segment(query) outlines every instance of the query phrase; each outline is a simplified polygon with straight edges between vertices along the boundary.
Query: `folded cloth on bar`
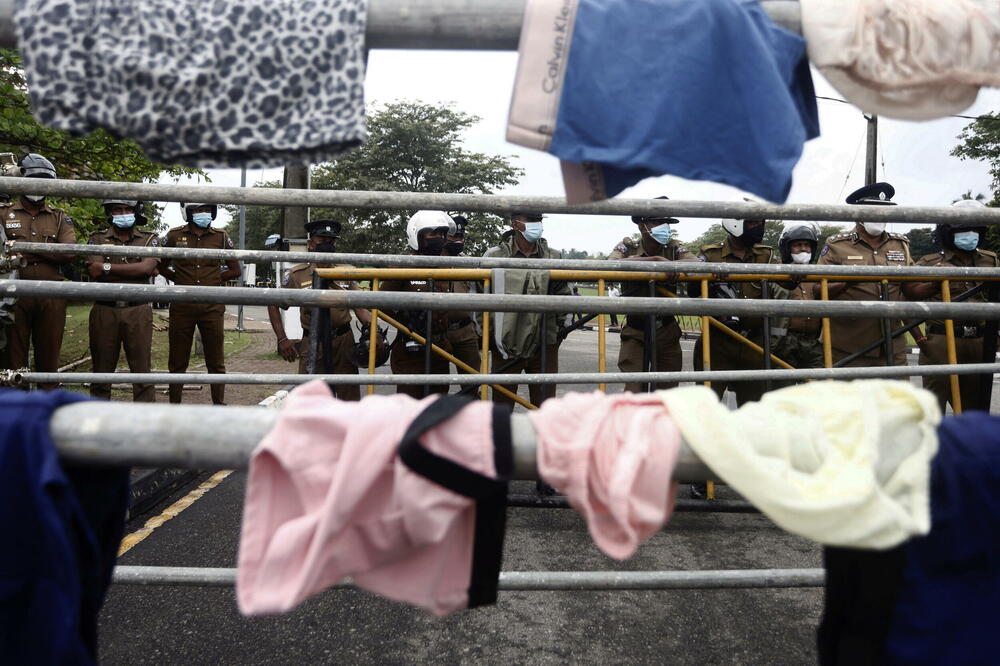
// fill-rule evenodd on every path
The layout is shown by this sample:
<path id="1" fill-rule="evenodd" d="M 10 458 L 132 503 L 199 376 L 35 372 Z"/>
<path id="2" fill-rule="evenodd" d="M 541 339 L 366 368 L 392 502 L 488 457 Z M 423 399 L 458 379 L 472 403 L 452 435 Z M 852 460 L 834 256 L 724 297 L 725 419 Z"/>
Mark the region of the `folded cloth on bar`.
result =
<path id="1" fill-rule="evenodd" d="M 666 174 L 728 184 L 775 202 L 784 202 L 790 189 L 792 171 L 801 154 L 804 142 L 819 135 L 818 112 L 803 38 L 776 25 L 755 0 L 529 0 L 526 6 L 519 48 L 519 60 L 507 128 L 507 141 L 548 152 L 561 159 L 567 202 L 580 203 L 612 197 L 644 178 Z"/>
<path id="2" fill-rule="evenodd" d="M 117 136 L 135 140 L 153 161 L 197 167 L 271 167 L 328 162 L 363 143 L 366 135 L 364 110 L 364 39 L 368 0 L 326 0 L 322 2 L 272 2 L 268 0 L 74 0 L 17 0 L 14 20 L 35 117 L 44 125 L 82 135 L 102 127 Z"/>
<path id="3" fill-rule="evenodd" d="M 802 31 L 807 40 L 809 59 L 845 98 L 866 112 L 907 120 L 927 120 L 961 112 L 974 104 L 981 86 L 1000 87 L 1000 2 L 991 0 L 801 0 Z"/>
<path id="4" fill-rule="evenodd" d="M 538 410 L 528 415 L 536 431 L 539 474 L 543 480 L 565 494 L 570 504 L 583 515 L 595 544 L 606 554 L 619 560 L 629 558 L 641 543 L 661 528 L 670 519 L 675 503 L 678 483 L 670 483 L 680 448 L 680 434 L 658 396 L 627 393 L 611 395 L 596 392 L 571 394 L 545 401 Z"/>
<path id="5" fill-rule="evenodd" d="M 0 390 L 0 528 L 10 541 L 0 552 L 0 654 L 5 664 L 94 664 L 97 659 L 97 619 L 111 578 L 123 534 L 129 498 L 129 471 L 124 468 L 62 466 L 49 432 L 49 421 L 56 408 L 87 399 L 68 391 L 34 392 Z"/>
<path id="6" fill-rule="evenodd" d="M 350 576 L 358 586 L 388 598 L 421 606 L 439 615 L 494 601 L 503 545 L 506 486 L 512 467 L 509 410 L 487 403 L 432 397 L 419 401 L 404 395 L 367 397 L 360 402 L 338 401 L 323 382 L 314 380 L 290 392 L 274 427 L 253 452 L 248 477 L 238 564 L 237 595 L 240 610 L 245 614 L 283 613 L 309 597 Z"/>
<path id="7" fill-rule="evenodd" d="M 850 382 L 813 382 L 766 393 L 759 402 L 751 402 L 734 411 L 728 410 L 708 387 L 692 386 L 657 392 L 690 447 L 723 480 L 784 529 L 824 544 L 859 548 L 886 549 L 930 530 L 929 488 L 930 462 L 937 449 L 936 427 L 942 418 L 934 395 L 905 381 L 861 380 Z"/>

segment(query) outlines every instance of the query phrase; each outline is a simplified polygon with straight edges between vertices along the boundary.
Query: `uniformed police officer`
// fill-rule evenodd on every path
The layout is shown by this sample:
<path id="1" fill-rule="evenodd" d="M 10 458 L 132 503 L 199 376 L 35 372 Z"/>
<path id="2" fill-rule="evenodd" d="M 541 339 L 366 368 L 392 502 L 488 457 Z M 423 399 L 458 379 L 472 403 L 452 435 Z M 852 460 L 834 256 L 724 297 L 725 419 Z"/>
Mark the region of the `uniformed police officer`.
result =
<path id="1" fill-rule="evenodd" d="M 621 331 L 621 343 L 617 366 L 623 372 L 642 372 L 648 369 L 660 372 L 677 371 L 682 370 L 681 329 L 675 318 L 669 315 L 655 317 L 655 322 L 650 322 L 651 317 L 644 315 L 628 315 Z M 672 225 L 678 222 L 675 218 L 631 216 L 632 222 L 636 224 L 641 236 L 639 243 L 622 243 L 616 246 L 608 258 L 612 260 L 622 260 L 651 262 L 698 261 L 675 239 Z M 650 296 L 648 283 L 640 281 L 624 281 L 624 297 L 639 297 Z M 656 351 L 652 367 L 647 367 L 645 347 L 647 337 L 654 342 Z M 625 384 L 625 391 L 640 392 L 649 385 L 637 382 Z M 677 386 L 677 382 L 659 382 L 655 385 L 659 389 L 668 389 Z M 676 285 L 666 284 L 667 288 L 676 291 Z"/>
<path id="2" fill-rule="evenodd" d="M 980 248 L 988 229 L 979 223 L 937 224 L 933 235 L 941 247 L 940 251 L 925 255 L 915 263 L 920 266 L 998 267 L 999 263 L 996 253 Z M 983 363 L 984 321 L 954 321 L 955 343 L 958 363 Z M 925 335 L 916 338 L 920 350 L 919 365 L 939 365 L 948 363 L 944 320 L 930 320 L 924 324 Z M 988 408 L 990 398 L 980 390 L 980 375 L 959 375 L 960 396 L 963 410 Z M 903 290 L 910 300 L 941 301 L 942 282 L 907 283 Z M 923 377 L 924 386 L 934 393 L 943 413 L 952 400 L 949 375 Z M 951 280 L 949 286 L 952 299 L 981 283 L 969 281 Z M 952 205 L 959 207 L 980 208 L 984 205 L 974 200 L 961 200 Z M 989 298 L 981 292 L 968 298 L 967 302 L 985 302 Z"/>
<path id="3" fill-rule="evenodd" d="M 39 372 L 57 372 L 59 365 L 59 358 L 65 325 L 66 299 L 51 298 L 19 297 L 14 307 L 14 323 L 9 332 L 6 367 L 12 369 L 27 367 L 30 344 L 34 347 L 35 370 Z M 43 195 L 22 195 L 17 202 L 2 205 L 5 232 L 9 240 L 27 242 L 76 244 L 77 240 L 72 219 L 61 210 L 48 205 Z M 18 277 L 23 279 L 57 281 L 64 280 L 60 267 L 72 261 L 73 256 L 44 253 L 27 253 L 22 255 L 27 264 L 18 270 Z M 29 178 L 56 178 L 56 171 L 51 162 L 41 155 L 32 153 L 25 156 L 19 163 L 21 176 Z M 45 390 L 57 388 L 57 382 L 38 385 Z"/>
<path id="4" fill-rule="evenodd" d="M 568 316 L 554 313 L 498 313 L 494 320 L 492 345 L 492 372 L 505 374 L 536 373 L 558 373 L 559 364 L 558 357 L 559 348 L 558 329 Z M 562 258 L 558 251 L 550 249 L 544 237 L 543 215 L 539 213 L 516 213 L 511 216 L 510 229 L 502 234 L 499 244 L 487 250 L 483 257 Z M 505 270 L 508 294 L 518 275 L 522 278 L 515 289 L 517 293 L 542 293 L 567 296 L 571 294 L 567 281 L 549 281 L 547 272 Z M 556 384 L 544 385 L 529 385 L 530 402 L 537 405 L 556 394 Z M 494 402 L 513 405 L 514 400 L 494 390 L 493 397 Z M 545 340 L 540 340 L 542 317 L 545 318 Z M 517 385 L 504 384 L 505 388 L 517 393 Z M 543 344 L 545 357 L 543 364 L 542 354 Z"/>
<path id="5" fill-rule="evenodd" d="M 747 263 L 762 264 L 777 263 L 777 258 L 772 247 L 761 244 L 765 230 L 765 219 L 747 219 L 743 220 L 723 220 L 722 225 L 729 236 L 721 243 L 702 246 L 699 258 L 703 261 L 718 263 Z M 721 331 L 713 331 L 710 337 L 710 361 L 712 370 L 747 370 L 764 368 L 762 354 Z M 765 391 L 765 381 L 720 382 L 715 380 L 711 386 L 721 399 L 727 388 L 734 391 L 738 405 L 759 400 Z M 762 297 L 762 284 L 758 282 L 737 281 L 730 283 L 713 283 L 711 297 L 747 299 L 758 299 Z M 758 345 L 762 345 L 763 333 L 763 317 L 740 317 L 725 318 L 722 322 Z M 693 362 L 696 370 L 704 369 L 702 350 L 704 341 L 700 338 L 695 344 Z M 774 282 L 769 282 L 769 298 L 786 298 L 789 293 Z"/>
<path id="6" fill-rule="evenodd" d="M 122 348 L 124 348 L 130 371 L 134 373 L 147 373 L 151 371 L 152 309 L 150 303 L 122 301 L 96 301 L 90 312 L 89 325 L 89 339 L 93 371 L 100 373 L 115 372 Z M 155 232 L 141 230 L 137 228 L 146 222 L 143 203 L 135 200 L 107 199 L 102 202 L 109 228 L 92 235 L 87 243 L 98 246 L 156 247 L 160 244 Z M 87 271 L 93 280 L 103 283 L 128 284 L 149 284 L 158 264 L 155 258 L 131 258 L 119 256 L 90 255 L 87 260 Z M 150 384 L 133 384 L 133 402 L 155 402 L 154 386 Z M 111 399 L 111 384 L 91 384 L 90 393 L 94 397 Z"/>
<path id="7" fill-rule="evenodd" d="M 885 222 L 856 222 L 854 230 L 829 237 L 818 261 L 819 265 L 865 266 L 909 266 L 913 264 L 909 251 L 909 241 L 904 235 L 885 232 Z M 882 318 L 853 318 L 837 317 L 830 320 L 831 342 L 834 363 L 884 338 L 886 323 Z M 867 282 L 831 282 L 828 287 L 830 299 L 844 301 L 881 300 L 881 290 L 879 281 Z M 897 205 L 891 200 L 895 192 L 891 184 L 880 182 L 859 188 L 846 198 L 847 204 L 868 205 Z M 852 367 L 868 367 L 885 365 L 885 353 L 881 345 L 848 364 Z M 897 336 L 892 343 L 893 365 L 906 365 L 906 356 L 903 336 Z M 900 283 L 888 283 L 889 301 L 902 300 Z M 900 328 L 901 322 L 895 319 L 888 322 L 888 328 Z M 818 295 L 820 285 L 815 285 L 813 295 Z"/>
<path id="8" fill-rule="evenodd" d="M 774 353 L 780 358 L 797 368 L 818 368 L 823 366 L 822 344 L 820 340 L 821 318 L 812 316 L 796 316 L 788 319 L 785 335 L 781 337 L 774 348 Z M 779 251 L 782 263 L 798 265 L 814 264 L 818 258 L 818 236 L 814 225 L 807 223 L 796 223 L 785 228 L 779 240 Z M 815 283 L 795 280 L 790 285 L 788 300 L 809 301 L 815 299 L 814 290 Z"/>
<path id="9" fill-rule="evenodd" d="M 479 371 L 481 363 L 481 341 L 479 328 L 469 312 L 455 312 L 450 314 L 448 324 L 447 337 L 452 349 L 452 354 L 465 363 Z M 466 231 L 468 220 L 462 215 L 451 216 L 453 226 L 449 231 L 442 255 L 447 256 L 461 256 L 464 250 Z M 449 290 L 453 293 L 469 293 L 473 291 L 472 285 L 466 281 L 449 281 Z"/>
<path id="10" fill-rule="evenodd" d="M 205 356 L 206 368 L 209 373 L 225 373 L 224 350 L 224 324 L 225 306 L 221 304 L 183 303 L 170 303 L 168 327 L 169 349 L 168 366 L 170 373 L 184 373 L 188 367 L 195 328 L 200 331 Z M 173 228 L 167 233 L 164 246 L 197 249 L 231 249 L 234 245 L 225 230 L 212 228 L 217 212 L 216 204 L 194 203 L 180 203 L 187 224 Z M 199 286 L 221 287 L 229 280 L 238 278 L 241 272 L 239 262 L 235 260 L 220 261 L 206 258 L 172 260 L 168 258 L 161 261 L 161 272 L 178 286 Z M 212 385 L 211 392 L 213 404 L 224 404 L 225 385 Z M 173 383 L 169 388 L 170 403 L 181 403 L 183 386 Z"/>
<path id="11" fill-rule="evenodd" d="M 278 353 L 287 361 L 299 360 L 298 372 L 304 375 L 307 371 L 310 337 L 316 329 L 311 323 L 312 307 L 300 307 L 300 321 L 303 333 L 302 340 L 288 340 L 278 306 L 268 306 L 269 319 L 276 336 Z M 351 328 L 352 321 L 351 310 L 345 307 L 329 307 L 332 355 L 330 374 L 358 374 L 358 367 L 350 360 L 354 338 Z M 304 225 L 308 236 L 307 252 L 336 252 L 336 242 L 342 230 L 342 224 L 334 219 L 317 219 Z M 294 266 L 283 279 L 281 286 L 285 288 L 312 289 L 315 269 L 333 267 L 328 263 L 305 263 Z M 332 385 L 331 389 L 340 400 L 360 400 L 360 389 L 359 385 Z M 318 344 L 315 373 L 326 373 L 324 358 L 324 345 L 321 339 Z M 350 290 L 359 288 L 354 281 L 330 281 L 328 288 L 338 290 Z M 370 322 L 370 311 L 361 308 L 353 310 L 361 324 L 367 326 Z"/>
<path id="12" fill-rule="evenodd" d="M 406 229 L 408 245 L 415 254 L 429 256 L 441 256 L 452 221 L 448 215 L 441 211 L 417 211 L 408 221 Z M 399 332 L 391 346 L 390 365 L 393 374 L 424 374 L 426 370 L 426 346 Z M 451 347 L 447 334 L 450 322 L 468 318 L 468 314 L 445 311 L 431 311 L 431 340 L 427 341 L 451 353 Z M 426 292 L 432 289 L 436 292 L 451 291 L 451 286 L 448 280 L 388 280 L 382 283 L 381 289 L 385 291 Z M 426 310 L 393 310 L 393 316 L 412 331 L 423 337 L 427 336 Z M 397 392 L 421 398 L 428 391 L 432 393 L 448 393 L 449 384 L 427 385 L 397 385 Z M 449 374 L 449 361 L 430 350 L 430 374 Z"/>

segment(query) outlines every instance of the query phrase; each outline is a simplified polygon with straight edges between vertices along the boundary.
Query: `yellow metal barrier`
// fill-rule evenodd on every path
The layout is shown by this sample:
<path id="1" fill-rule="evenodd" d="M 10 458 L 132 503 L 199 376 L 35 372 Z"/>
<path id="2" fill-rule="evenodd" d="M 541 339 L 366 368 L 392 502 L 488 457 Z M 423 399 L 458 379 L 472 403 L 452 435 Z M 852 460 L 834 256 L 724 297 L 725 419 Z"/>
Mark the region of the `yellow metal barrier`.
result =
<path id="1" fill-rule="evenodd" d="M 598 317 L 598 370 L 601 374 L 606 372 L 606 343 L 605 316 L 602 312 Z M 606 283 L 604 279 L 598 279 L 598 296 L 602 297 L 606 295 Z M 598 386 L 601 392 L 606 392 L 606 384 L 601 382 Z"/>
<path id="2" fill-rule="evenodd" d="M 489 371 L 490 355 L 489 353 L 490 329 L 490 312 L 482 312 L 482 338 L 481 361 L 481 373 L 486 375 Z M 481 400 L 489 400 L 489 387 L 483 384 L 480 388 L 480 394 Z M 490 286 L 490 279 L 484 279 L 484 292 L 488 293 Z"/>
<path id="3" fill-rule="evenodd" d="M 950 319 L 945 319 L 945 329 L 947 354 L 948 364 L 957 365 L 957 353 L 954 329 L 954 322 Z M 949 375 L 952 407 L 955 414 L 962 414 L 962 409 L 959 379 L 957 375 Z M 945 303 L 951 303 L 950 284 L 950 280 L 943 280 L 941 287 L 942 301 Z"/>
<path id="4" fill-rule="evenodd" d="M 824 368 L 833 368 L 832 353 L 832 347 L 830 321 L 829 316 L 822 318 L 822 337 L 824 360 Z M 829 301 L 829 282 L 826 278 L 820 281 L 821 291 L 821 301 Z"/>
<path id="5" fill-rule="evenodd" d="M 378 325 L 379 312 L 376 308 L 370 311 L 371 315 L 370 328 L 368 366 L 368 374 L 371 375 L 375 374 Z M 379 291 L 380 282 L 377 278 L 372 280 L 371 291 Z M 369 384 L 367 390 L 367 395 L 373 395 L 375 391 L 375 384 Z"/>

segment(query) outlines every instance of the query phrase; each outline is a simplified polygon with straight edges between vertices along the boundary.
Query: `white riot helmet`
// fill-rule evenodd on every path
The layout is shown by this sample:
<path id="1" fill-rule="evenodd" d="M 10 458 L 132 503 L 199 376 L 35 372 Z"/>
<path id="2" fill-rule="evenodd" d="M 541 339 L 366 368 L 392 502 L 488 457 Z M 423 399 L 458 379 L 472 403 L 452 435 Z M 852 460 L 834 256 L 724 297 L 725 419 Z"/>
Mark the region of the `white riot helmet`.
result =
<path id="1" fill-rule="evenodd" d="M 190 223 L 192 220 L 192 215 L 194 210 L 201 207 L 209 207 L 211 208 L 210 212 L 213 222 L 217 216 L 218 209 L 217 204 L 189 202 L 181 202 L 180 206 L 182 210 L 183 217 L 185 221 Z"/>
<path id="2" fill-rule="evenodd" d="M 731 236 L 742 237 L 745 230 L 745 222 L 750 221 L 759 221 L 765 224 L 767 220 L 762 217 L 758 218 L 734 219 L 723 219 L 721 223 L 723 227 Z M 758 203 L 762 204 L 767 203 L 757 198 L 744 196 L 743 201 L 750 203 Z"/>
<path id="3" fill-rule="evenodd" d="M 972 199 L 962 199 L 952 203 L 952 207 L 969 208 L 986 208 L 986 205 L 980 201 Z"/>
<path id="4" fill-rule="evenodd" d="M 443 229 L 446 234 L 454 223 L 449 215 L 442 211 L 423 210 L 415 213 L 409 220 L 406 228 L 407 240 L 410 248 L 415 251 L 419 250 L 419 238 L 420 232 L 433 229 Z"/>

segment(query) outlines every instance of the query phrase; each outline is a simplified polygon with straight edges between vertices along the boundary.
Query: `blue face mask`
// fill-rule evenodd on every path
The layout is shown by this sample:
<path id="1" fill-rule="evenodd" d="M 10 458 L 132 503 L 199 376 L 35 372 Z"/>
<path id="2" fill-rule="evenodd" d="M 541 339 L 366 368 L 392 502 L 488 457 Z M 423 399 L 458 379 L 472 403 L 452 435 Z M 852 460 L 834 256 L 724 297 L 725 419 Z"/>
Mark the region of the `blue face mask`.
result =
<path id="1" fill-rule="evenodd" d="M 524 222 L 524 229 L 521 233 L 525 240 L 531 243 L 534 243 L 542 237 L 543 231 L 543 222 Z"/>
<path id="2" fill-rule="evenodd" d="M 954 234 L 954 244 L 957 249 L 965 251 L 971 251 L 977 249 L 979 242 L 979 232 L 968 231 L 970 232 L 958 232 Z"/>
<path id="3" fill-rule="evenodd" d="M 112 223 L 119 228 L 129 228 L 135 225 L 135 214 L 127 214 L 125 215 L 112 215 Z"/>
<path id="4" fill-rule="evenodd" d="M 197 226 L 201 228 L 206 228 L 210 226 L 212 221 L 212 217 L 210 213 L 193 213 L 191 217 L 193 223 Z"/>
<path id="5" fill-rule="evenodd" d="M 670 240 L 672 238 L 673 232 L 671 225 L 667 224 L 660 224 L 660 225 L 650 228 L 649 233 L 652 238 L 661 245 L 666 245 Z"/>

